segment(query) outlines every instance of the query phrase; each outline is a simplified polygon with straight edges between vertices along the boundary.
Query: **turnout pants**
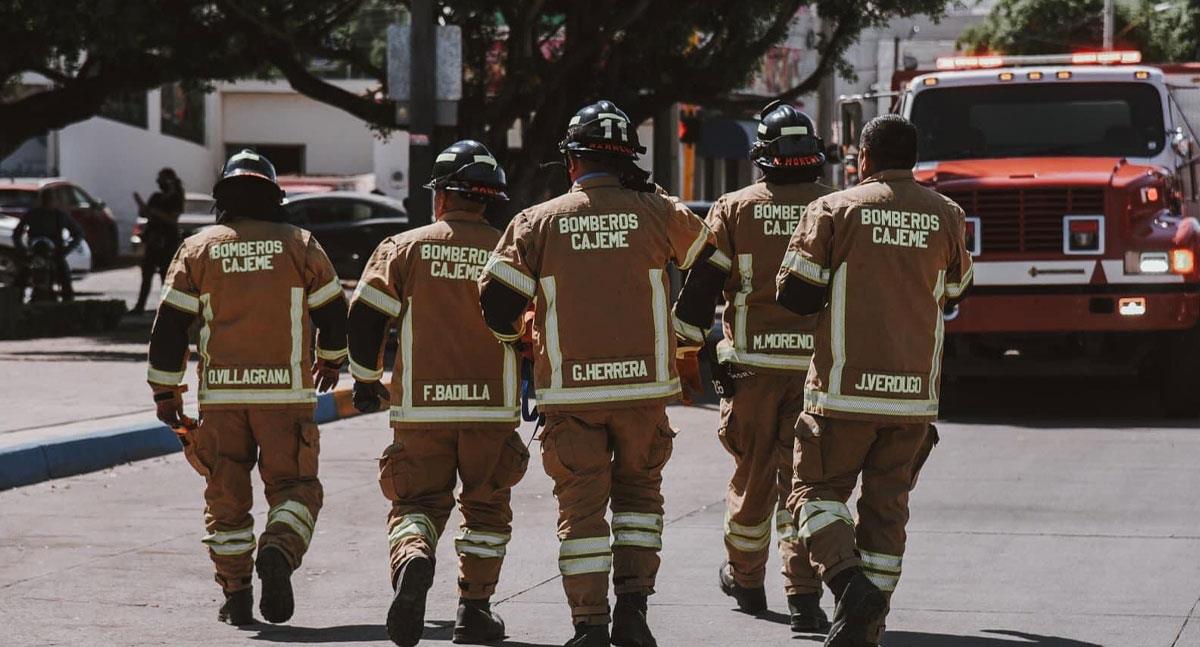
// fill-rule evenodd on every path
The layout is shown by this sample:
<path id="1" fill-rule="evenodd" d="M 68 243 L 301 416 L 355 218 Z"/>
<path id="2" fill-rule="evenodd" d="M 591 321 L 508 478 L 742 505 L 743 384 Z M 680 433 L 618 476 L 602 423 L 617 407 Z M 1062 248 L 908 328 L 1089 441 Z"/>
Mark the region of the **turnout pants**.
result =
<path id="1" fill-rule="evenodd" d="M 203 410 L 199 426 L 186 434 L 184 452 L 188 462 L 206 479 L 205 502 L 206 534 L 202 541 L 207 545 L 216 570 L 216 579 L 227 593 L 250 587 L 254 563 L 253 550 L 270 546 L 280 549 L 294 570 L 299 566 L 311 539 L 323 498 L 323 490 L 318 478 L 319 433 L 311 409 L 227 409 Z M 269 508 L 265 529 L 256 542 L 251 511 L 253 501 L 251 472 L 257 463 Z"/>
<path id="2" fill-rule="evenodd" d="M 804 373 L 791 374 L 757 374 L 738 379 L 734 396 L 721 401 L 720 441 L 735 460 L 735 469 L 727 490 L 724 535 L 728 559 L 737 585 L 750 588 L 761 587 L 764 581 L 773 523 L 777 530 L 786 594 L 814 594 L 821 590 L 821 582 L 810 562 L 807 550 L 801 542 L 786 507 L 792 480 L 792 459 L 796 421 L 803 409 Z"/>
<path id="3" fill-rule="evenodd" d="M 547 413 L 542 440 L 542 457 L 545 470 L 555 483 L 554 493 L 559 503 L 560 572 L 574 624 L 605 624 L 609 623 L 608 584 L 610 570 L 616 593 L 653 594 L 660 558 L 663 524 L 662 470 L 671 455 L 675 432 L 670 428 L 663 404 L 602 410 Z M 605 510 L 612 505 L 611 539 Z"/>
<path id="4" fill-rule="evenodd" d="M 906 538 L 905 527 L 909 517 L 908 498 L 920 470 L 937 440 L 936 428 L 927 423 L 907 423 L 850 420 L 815 416 L 805 413 L 800 417 L 796 430 L 793 488 L 788 503 L 800 535 L 822 577 L 828 581 L 846 569 L 857 566 L 889 599 L 899 581 Z M 846 503 L 861 473 L 862 483 L 856 524 Z M 867 634 L 872 643 L 878 643 L 885 629 L 882 622 Z"/>
<path id="5" fill-rule="evenodd" d="M 380 485 L 384 496 L 392 502 L 388 523 L 391 576 L 394 585 L 404 563 L 418 554 L 435 560 L 436 547 L 455 502 L 453 491 L 458 478 L 463 482 L 458 504 L 463 517 L 460 533 L 455 538 L 455 548 L 459 558 L 459 593 L 461 598 L 486 600 L 494 593 L 511 532 L 512 510 L 510 504 L 511 489 L 524 476 L 530 455 L 519 435 L 510 426 L 502 427 L 462 429 L 425 429 L 395 428 L 393 444 L 387 448 L 380 460 Z"/>

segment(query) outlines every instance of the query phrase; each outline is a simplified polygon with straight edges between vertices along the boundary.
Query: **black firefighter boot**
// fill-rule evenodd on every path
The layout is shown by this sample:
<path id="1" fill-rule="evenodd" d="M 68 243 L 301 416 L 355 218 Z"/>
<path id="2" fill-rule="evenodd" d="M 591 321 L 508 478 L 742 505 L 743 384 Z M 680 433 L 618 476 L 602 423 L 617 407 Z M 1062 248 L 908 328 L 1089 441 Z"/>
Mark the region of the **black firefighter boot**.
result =
<path id="1" fill-rule="evenodd" d="M 231 593 L 225 592 L 225 600 L 218 613 L 218 621 L 236 626 L 243 626 L 255 623 L 252 611 L 253 605 L 253 588 L 246 588 Z"/>
<path id="2" fill-rule="evenodd" d="M 486 600 L 469 600 L 460 598 L 453 634 L 453 642 L 457 644 L 485 644 L 502 640 L 505 636 L 505 626 L 502 618 L 490 609 L 490 602 Z"/>
<path id="3" fill-rule="evenodd" d="M 272 623 L 282 623 L 290 619 L 294 612 L 294 598 L 290 580 L 293 570 L 287 559 L 280 549 L 272 546 L 267 546 L 260 549 L 256 565 L 257 572 L 262 583 L 262 595 L 260 601 L 260 611 L 264 619 Z"/>
<path id="4" fill-rule="evenodd" d="M 822 592 L 813 593 L 788 595 L 787 599 L 789 608 L 791 629 L 795 632 L 802 633 L 826 633 L 830 627 L 830 623 L 826 614 L 820 606 Z"/>
<path id="5" fill-rule="evenodd" d="M 428 591 L 432 584 L 434 572 L 434 563 L 427 557 L 419 555 L 409 558 L 403 565 L 395 585 L 395 594 L 387 615 L 387 627 L 389 638 L 397 645 L 404 647 L 412 647 L 418 644 L 423 634 L 426 597 Z"/>
<path id="6" fill-rule="evenodd" d="M 740 612 L 754 615 L 761 614 L 767 611 L 767 604 L 764 586 L 749 588 L 738 585 L 733 577 L 732 568 L 727 561 L 721 565 L 719 573 L 719 586 L 721 591 L 736 601 Z"/>
<path id="7" fill-rule="evenodd" d="M 841 593 L 838 598 L 831 628 L 823 647 L 861 647 L 867 644 L 867 630 L 883 618 L 887 608 L 887 600 L 883 593 L 865 576 L 859 568 L 855 567 L 840 573 L 831 584 L 840 584 Z"/>
<path id="8" fill-rule="evenodd" d="M 581 624 L 575 624 L 575 635 L 563 647 L 609 647 L 610 643 L 609 628 L 607 624 Z"/>
<path id="9" fill-rule="evenodd" d="M 657 647 L 657 643 L 647 624 L 647 595 L 634 593 L 617 594 L 617 600 L 613 613 L 613 620 L 611 644 L 620 647 Z"/>

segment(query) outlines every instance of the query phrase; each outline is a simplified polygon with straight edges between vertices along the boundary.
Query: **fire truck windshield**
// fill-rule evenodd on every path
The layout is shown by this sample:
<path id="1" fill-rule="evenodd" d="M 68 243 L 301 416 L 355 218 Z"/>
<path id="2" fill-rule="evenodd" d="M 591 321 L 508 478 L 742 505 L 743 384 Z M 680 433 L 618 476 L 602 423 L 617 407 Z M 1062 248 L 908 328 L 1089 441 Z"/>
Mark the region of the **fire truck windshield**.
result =
<path id="1" fill-rule="evenodd" d="M 1145 83 L 1124 82 L 1104 83 L 1059 83 L 1046 82 L 936 88 L 920 91 L 914 97 L 910 116 L 920 132 L 919 159 L 925 161 L 1018 157 L 1074 156 L 1103 157 L 1153 157 L 1164 148 L 1166 137 L 1163 119 L 1162 97 L 1155 86 Z"/>

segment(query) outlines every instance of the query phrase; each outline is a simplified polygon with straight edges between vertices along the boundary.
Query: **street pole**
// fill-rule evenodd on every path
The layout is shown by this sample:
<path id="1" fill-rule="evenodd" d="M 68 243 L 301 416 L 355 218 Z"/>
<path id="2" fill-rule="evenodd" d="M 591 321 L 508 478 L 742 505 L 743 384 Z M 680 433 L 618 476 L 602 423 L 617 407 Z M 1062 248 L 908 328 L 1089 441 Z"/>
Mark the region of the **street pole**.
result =
<path id="1" fill-rule="evenodd" d="M 654 115 L 653 124 L 653 162 L 652 167 L 654 181 L 661 186 L 671 195 L 678 195 L 680 190 L 678 162 L 679 142 L 678 138 L 679 120 L 679 104 L 671 104 Z"/>
<path id="2" fill-rule="evenodd" d="M 831 71 L 821 79 L 817 89 L 817 109 L 818 119 L 816 125 L 819 137 L 825 142 L 833 142 L 833 126 L 837 107 L 835 95 L 835 74 Z M 832 25 L 828 19 L 821 17 L 820 27 L 821 31 L 827 38 L 832 35 Z M 828 183 L 833 182 L 833 170 L 831 164 L 825 164 L 824 169 L 824 180 Z"/>
<path id="3" fill-rule="evenodd" d="M 434 161 L 433 139 L 435 118 L 436 70 L 436 30 L 433 12 L 433 0 L 413 0 L 411 4 L 411 53 L 411 94 L 409 110 L 410 119 L 409 125 L 408 212 L 410 225 L 414 227 L 430 223 L 432 219 L 431 193 L 422 187 L 430 175 Z"/>
<path id="4" fill-rule="evenodd" d="M 1107 51 L 1111 51 L 1114 45 L 1113 41 L 1114 35 L 1114 15 L 1115 9 L 1114 4 L 1114 0 L 1105 0 L 1103 8 L 1103 50 Z"/>

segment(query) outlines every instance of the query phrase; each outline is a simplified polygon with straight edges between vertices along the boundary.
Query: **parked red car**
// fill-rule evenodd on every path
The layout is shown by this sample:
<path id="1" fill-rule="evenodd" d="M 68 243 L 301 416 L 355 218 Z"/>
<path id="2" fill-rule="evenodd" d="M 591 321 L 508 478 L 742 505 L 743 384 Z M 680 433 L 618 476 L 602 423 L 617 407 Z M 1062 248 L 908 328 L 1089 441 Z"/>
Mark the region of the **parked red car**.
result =
<path id="1" fill-rule="evenodd" d="M 111 211 L 104 202 L 94 198 L 80 187 L 64 179 L 19 179 L 0 180 L 0 213 L 19 217 L 38 203 L 43 193 L 52 191 L 58 201 L 82 227 L 96 265 L 101 266 L 112 264 L 118 256 L 119 246 L 116 222 Z"/>

